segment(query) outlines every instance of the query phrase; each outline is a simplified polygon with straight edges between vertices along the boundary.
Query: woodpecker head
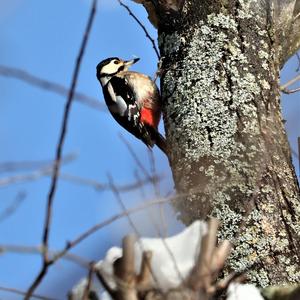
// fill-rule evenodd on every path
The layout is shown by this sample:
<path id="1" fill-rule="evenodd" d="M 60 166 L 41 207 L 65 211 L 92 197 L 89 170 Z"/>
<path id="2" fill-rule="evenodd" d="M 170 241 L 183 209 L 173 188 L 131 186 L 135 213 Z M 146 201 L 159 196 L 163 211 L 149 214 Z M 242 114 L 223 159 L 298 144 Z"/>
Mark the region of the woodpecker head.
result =
<path id="1" fill-rule="evenodd" d="M 128 61 L 125 61 L 117 57 L 112 57 L 104 60 L 100 62 L 97 66 L 97 77 L 101 84 L 105 85 L 111 77 L 122 71 L 127 71 L 129 67 L 135 63 L 140 59 L 136 58 Z"/>

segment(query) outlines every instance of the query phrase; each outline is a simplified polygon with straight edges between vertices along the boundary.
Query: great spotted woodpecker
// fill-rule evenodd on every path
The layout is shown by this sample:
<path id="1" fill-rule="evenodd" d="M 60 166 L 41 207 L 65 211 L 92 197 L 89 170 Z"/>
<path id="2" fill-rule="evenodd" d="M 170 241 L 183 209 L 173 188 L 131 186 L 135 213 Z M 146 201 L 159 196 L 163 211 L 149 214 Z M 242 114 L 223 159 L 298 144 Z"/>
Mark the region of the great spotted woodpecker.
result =
<path id="1" fill-rule="evenodd" d="M 148 147 L 152 148 L 155 144 L 165 153 L 167 153 L 165 139 L 158 131 L 158 126 L 161 115 L 161 98 L 156 84 L 146 75 L 136 72 L 128 71 L 128 68 L 139 60 L 138 58 L 126 61 L 116 57 L 111 57 L 100 62 L 97 66 L 97 77 L 102 87 L 106 104 L 110 112 L 114 118 L 119 124 L 136 137 L 144 142 Z"/>

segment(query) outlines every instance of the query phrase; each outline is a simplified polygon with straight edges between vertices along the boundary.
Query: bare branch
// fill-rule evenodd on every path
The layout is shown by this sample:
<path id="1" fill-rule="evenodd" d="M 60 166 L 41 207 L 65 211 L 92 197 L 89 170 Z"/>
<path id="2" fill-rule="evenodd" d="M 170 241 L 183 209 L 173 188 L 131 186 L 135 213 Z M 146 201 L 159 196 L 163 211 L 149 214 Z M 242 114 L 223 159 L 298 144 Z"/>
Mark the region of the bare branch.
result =
<path id="1" fill-rule="evenodd" d="M 300 56 L 298 52 L 296 52 L 296 56 L 298 60 L 298 65 L 296 69 L 296 71 L 297 73 L 300 69 Z"/>
<path id="2" fill-rule="evenodd" d="M 0 163 L 0 172 L 10 172 L 34 169 L 43 168 L 43 167 L 52 166 L 54 162 L 53 160 L 44 160 L 36 161 L 38 160 L 34 161 L 12 161 Z M 61 161 L 65 163 L 70 162 L 76 159 L 77 155 L 73 153 L 66 155 Z"/>
<path id="3" fill-rule="evenodd" d="M 150 268 L 151 265 L 152 253 L 151 251 L 144 251 L 142 257 L 141 267 L 140 272 L 137 278 L 137 281 L 139 288 L 144 290 L 145 289 L 149 288 L 151 284 L 151 274 L 152 272 Z"/>
<path id="4" fill-rule="evenodd" d="M 119 267 L 115 269 L 115 270 L 114 274 L 128 285 L 130 285 L 134 284 L 135 271 L 134 246 L 136 239 L 134 235 L 128 235 L 123 238 L 122 244 L 123 252 L 123 253 L 118 265 L 119 265 Z"/>
<path id="5" fill-rule="evenodd" d="M 14 184 L 19 183 L 37 180 L 47 175 L 50 175 L 52 170 L 53 170 L 53 167 L 46 167 L 48 168 L 43 168 L 27 174 L 23 174 L 12 176 L 7 177 L 3 178 L 0 179 L 0 187 L 3 187 Z"/>
<path id="6" fill-rule="evenodd" d="M 27 174 L 20 174 L 3 178 L 0 178 L 0 187 L 2 187 L 13 184 L 24 182 L 37 180 L 41 178 L 42 177 L 52 175 L 53 169 L 54 169 L 55 161 L 44 166 L 40 169 L 39 169 Z M 61 164 L 64 164 L 70 162 L 75 159 L 74 155 L 70 156 L 66 156 L 66 157 L 61 159 Z M 18 167 L 16 162 L 16 167 Z"/>
<path id="7" fill-rule="evenodd" d="M 281 86 L 280 89 L 281 91 L 285 93 L 287 89 L 287 87 L 291 86 L 291 85 L 300 80 L 300 75 L 297 75 L 297 76 L 290 80 L 286 83 Z"/>
<path id="8" fill-rule="evenodd" d="M 95 271 L 96 276 L 101 284 L 102 284 L 103 288 L 107 291 L 111 298 L 112 299 L 116 298 L 115 297 L 115 293 L 116 294 L 114 290 L 108 285 L 104 277 L 101 272 L 102 271 L 97 268 L 94 268 L 94 273 Z"/>
<path id="9" fill-rule="evenodd" d="M 157 179 L 158 176 L 157 175 L 155 160 L 154 155 L 152 150 L 148 149 L 149 158 L 150 164 L 150 168 L 152 180 L 151 181 L 155 194 L 156 197 L 159 198 L 161 197 L 159 186 L 159 183 Z"/>
<path id="10" fill-rule="evenodd" d="M 150 149 L 148 150 L 150 162 L 150 167 L 151 173 L 153 180 L 152 179 L 152 184 L 155 194 L 156 197 L 160 199 L 161 195 L 159 187 L 159 182 L 156 180 L 154 179 L 158 176 L 157 175 L 155 160 L 153 152 Z M 167 227 L 167 223 L 165 219 L 164 213 L 164 209 L 163 205 L 161 205 L 159 206 L 160 212 L 160 220 L 162 225 L 164 236 L 165 238 L 167 235 L 167 231 L 168 231 Z M 161 237 L 159 226 L 157 229 L 159 233 L 160 237 Z"/>
<path id="11" fill-rule="evenodd" d="M 15 288 L 12 288 L 0 286 L 0 290 L 3 291 L 12 293 L 17 294 L 23 296 L 27 295 L 26 294 L 26 292 Z M 47 297 L 40 295 L 36 294 L 32 294 L 31 297 L 36 299 L 45 300 L 58 300 L 58 299 Z"/>
<path id="12" fill-rule="evenodd" d="M 193 291 L 201 293 L 203 299 L 211 299 L 212 295 L 217 293 L 228 286 L 229 282 L 236 278 L 235 275 L 231 274 L 221 281 L 215 282 L 228 257 L 232 248 L 231 243 L 227 240 L 223 241 L 220 245 L 216 247 L 218 223 L 219 224 L 217 219 L 213 218 L 209 220 L 208 225 L 207 233 L 202 237 L 201 241 L 201 245 L 197 261 L 194 266 L 188 278 L 186 283 Z"/>
<path id="13" fill-rule="evenodd" d="M 174 269 L 179 279 L 180 278 L 183 282 L 183 278 L 178 267 L 176 260 L 173 253 L 170 248 L 166 242 L 162 237 L 158 227 L 155 221 L 153 223 L 158 234 L 166 250 L 169 255 L 172 262 L 174 266 Z M 112 178 L 110 177 L 109 179 L 111 186 L 113 192 L 122 210 L 126 213 L 127 209 L 122 200 L 121 196 L 119 192 L 114 186 Z M 127 216 L 129 223 L 133 229 L 136 235 L 137 235 L 139 239 L 141 236 L 137 228 L 131 218 L 129 214 L 125 215 Z M 154 280 L 158 283 L 158 281 L 155 276 L 152 272 L 152 276 Z M 141 249 L 141 252 L 144 252 L 144 249 Z M 162 205 L 161 203 L 160 206 Z"/>
<path id="14" fill-rule="evenodd" d="M 20 193 L 19 191 L 15 198 L 13 202 L 0 213 L 0 222 L 2 222 L 14 213 L 20 205 L 23 202 L 27 195 L 24 191 L 21 191 Z"/>
<path id="15" fill-rule="evenodd" d="M 141 184 L 142 180 L 142 179 L 138 171 L 139 170 L 135 170 L 134 172 L 134 176 L 136 180 L 137 183 L 140 184 Z M 139 189 L 141 197 L 140 196 L 141 200 L 145 199 L 146 194 L 144 189 L 142 185 L 141 186 L 141 188 Z"/>
<path id="16" fill-rule="evenodd" d="M 204 235 L 201 242 L 201 247 L 198 259 L 192 272 L 188 283 L 191 288 L 195 291 L 200 289 L 204 289 L 206 291 L 209 289 L 212 281 L 212 257 L 213 253 L 216 243 L 216 236 L 219 223 L 216 219 L 210 219 L 208 223 L 208 227 L 207 234 Z"/>
<path id="17" fill-rule="evenodd" d="M 158 59 L 160 59 L 159 51 L 158 50 L 155 44 L 155 42 L 153 38 L 150 35 L 146 28 L 143 24 L 132 11 L 129 7 L 120 0 L 117 0 L 121 6 L 125 8 L 128 12 L 131 17 L 135 20 L 145 33 L 146 37 L 150 42 L 152 44 L 152 48 L 153 48 Z"/>
<path id="18" fill-rule="evenodd" d="M 126 212 L 128 211 L 125 205 L 124 204 L 119 191 L 118 191 L 114 185 L 113 179 L 109 174 L 108 177 L 109 181 L 111 188 L 111 189 L 121 208 L 124 213 L 125 213 L 129 223 L 134 232 L 139 239 L 141 238 L 141 235 L 130 216 L 131 215 Z M 125 250 L 128 251 L 128 257 L 125 257 L 127 262 L 127 264 L 131 264 L 134 266 L 133 260 L 132 263 L 129 258 L 130 252 L 129 254 L 130 249 L 129 248 L 132 243 L 132 237 L 128 236 L 124 238 L 123 251 Z M 132 294 L 132 289 L 130 289 L 129 292 L 128 298 L 123 298 L 126 299 L 131 300 L 135 299 L 133 295 Z M 125 265 L 120 268 L 125 272 L 122 268 L 126 268 L 126 272 L 129 272 L 129 266 Z M 155 274 L 152 273 L 153 280 L 159 284 Z M 139 242 L 139 244 L 141 248 L 141 252 L 145 252 L 142 250 L 144 250 L 141 244 Z M 129 283 L 129 278 L 126 278 L 125 283 L 126 282 Z M 124 280 L 125 278 L 122 278 L 125 276 L 121 277 L 120 278 Z"/>
<path id="19" fill-rule="evenodd" d="M 52 167 L 42 168 L 39 170 L 34 171 L 30 173 L 11 176 L 3 178 L 0 178 L 0 187 L 3 187 L 14 184 L 37 180 L 45 176 L 51 176 L 53 171 L 53 165 Z M 74 183 L 75 184 L 85 185 L 94 188 L 98 192 L 106 191 L 111 189 L 110 185 L 106 183 L 102 183 L 97 181 L 93 179 L 85 178 L 75 175 L 63 172 L 59 172 L 59 179 Z M 152 176 L 148 179 L 139 179 L 131 183 L 120 185 L 116 185 L 116 188 L 121 192 L 129 192 L 140 188 L 152 182 L 153 180 L 158 181 L 162 179 L 162 176 L 154 177 Z"/>
<path id="20" fill-rule="evenodd" d="M 127 212 L 127 209 L 123 202 L 122 198 L 121 197 L 120 193 L 115 186 L 113 180 L 113 179 L 108 173 L 108 178 L 110 186 L 111 189 L 120 207 L 123 212 Z M 129 223 L 136 235 L 137 235 L 139 239 L 141 236 L 139 232 L 131 218 L 129 214 L 126 214 L 127 220 L 128 218 Z"/>
<path id="21" fill-rule="evenodd" d="M 130 8 L 126 5 L 120 0 L 117 0 L 121 6 L 125 8 L 128 12 L 131 17 L 135 20 L 144 32 L 147 38 L 150 42 L 151 43 L 154 50 L 156 54 L 158 59 L 160 59 L 160 57 L 159 52 L 157 48 L 154 40 L 150 35 L 145 27 L 142 23 L 135 15 Z"/>
<path id="22" fill-rule="evenodd" d="M 43 236 L 42 241 L 43 247 L 45 251 L 43 255 L 43 265 L 38 275 L 29 288 L 24 300 L 29 300 L 34 291 L 40 283 L 47 272 L 48 266 L 54 262 L 49 261 L 48 254 L 49 231 L 51 226 L 52 206 L 55 194 L 58 178 L 62 155 L 62 151 L 65 139 L 69 117 L 70 112 L 78 77 L 81 64 L 84 53 L 92 26 L 94 18 L 96 12 L 97 0 L 93 1 L 88 21 L 87 26 L 84 33 L 81 45 L 76 62 L 72 78 L 71 87 L 69 91 L 67 101 L 65 107 L 62 124 L 61 130 L 57 147 L 56 152 L 55 163 L 53 172 L 52 177 L 51 184 L 48 196 L 47 203 L 45 222 L 43 230 Z"/>
<path id="23" fill-rule="evenodd" d="M 280 90 L 284 93 L 287 94 L 297 93 L 296 92 L 300 91 L 300 87 L 295 89 L 290 90 L 286 89 Z"/>
<path id="24" fill-rule="evenodd" d="M 94 269 L 94 263 L 91 263 L 90 266 L 87 279 L 87 283 L 85 287 L 83 295 L 82 300 L 88 300 L 90 299 L 89 295 L 91 288 L 92 284 L 92 280 Z"/>
<path id="25" fill-rule="evenodd" d="M 35 290 L 38 286 L 46 274 L 50 263 L 44 260 L 42 267 L 39 272 L 38 274 L 34 280 L 32 284 L 29 288 L 25 295 L 24 300 L 30 300 Z"/>
<path id="26" fill-rule="evenodd" d="M 0 254 L 2 255 L 6 253 L 11 253 L 32 254 L 43 254 L 44 249 L 42 247 L 38 246 L 13 245 L 7 244 L 0 244 Z M 88 269 L 90 265 L 89 261 L 77 255 L 70 253 L 66 253 L 64 257 L 61 258 L 69 261 Z M 55 257 L 60 252 L 56 250 L 48 250 L 50 258 L 51 257 Z"/>
<path id="27" fill-rule="evenodd" d="M 69 89 L 62 85 L 39 77 L 32 74 L 27 71 L 17 68 L 10 67 L 8 66 L 0 65 L 0 76 L 8 77 L 16 79 L 41 89 L 49 91 L 65 97 L 69 94 Z M 94 98 L 79 92 L 74 92 L 74 100 L 90 107 L 91 108 L 98 110 L 102 112 L 107 112 L 106 108 L 103 101 L 100 101 L 96 98 Z"/>
<path id="28" fill-rule="evenodd" d="M 135 161 L 137 165 L 146 178 L 150 180 L 151 176 L 144 166 L 143 164 L 126 139 L 120 134 L 119 136 L 122 142 L 124 143 L 128 150 L 131 155 Z"/>
<path id="29" fill-rule="evenodd" d="M 227 240 L 223 241 L 222 241 L 220 245 L 214 249 L 212 256 L 211 267 L 212 272 L 215 277 L 219 274 L 218 273 L 223 267 L 225 263 L 225 262 L 229 255 L 232 249 L 232 244 Z"/>
<path id="30" fill-rule="evenodd" d="M 134 253 L 133 249 L 131 249 L 133 244 L 133 236 L 128 236 L 124 238 L 123 249 L 124 252 L 123 257 L 126 262 L 122 261 L 121 262 L 122 265 L 120 269 L 125 273 L 119 277 L 127 283 L 131 283 L 131 279 L 129 278 L 130 266 L 134 268 L 134 256 L 131 257 Z M 141 237 L 140 233 L 134 223 L 125 205 L 124 204 L 119 191 L 118 191 L 114 185 L 113 179 L 109 174 L 108 176 L 109 182 L 113 193 L 119 204 L 122 210 L 125 214 L 127 218 L 130 225 L 138 238 L 140 239 Z M 135 298 L 135 289 L 129 288 L 128 295 L 123 299 L 134 300 Z M 150 273 L 157 284 L 159 287 L 159 283 L 154 273 Z M 139 242 L 141 248 L 141 252 L 145 252 L 142 246 Z M 151 270 L 150 267 L 149 265 L 149 270 Z M 177 268 L 176 261 L 175 263 Z M 126 277 L 124 274 L 127 274 Z"/>
<path id="31" fill-rule="evenodd" d="M 72 241 L 68 242 L 64 249 L 57 254 L 53 259 L 55 261 L 64 256 L 68 251 L 76 246 L 91 235 L 97 231 L 112 223 L 117 220 L 127 216 L 127 215 L 135 213 L 146 209 L 152 206 L 161 204 L 162 203 L 166 203 L 172 200 L 172 198 L 166 198 L 168 199 L 153 200 L 155 201 L 148 202 L 134 208 L 123 211 L 120 213 L 116 214 L 109 218 L 93 226 L 89 229 L 81 234 L 76 238 Z"/>
<path id="32" fill-rule="evenodd" d="M 91 179 L 84 178 L 79 176 L 66 173 L 60 173 L 59 176 L 60 179 L 72 182 L 78 184 L 85 185 L 89 186 L 93 188 L 97 191 L 101 191 L 110 190 L 111 186 L 108 184 L 99 182 L 95 180 Z M 157 175 L 153 176 L 151 176 L 151 178 L 146 179 L 142 179 L 138 178 L 137 181 L 135 181 L 131 183 L 120 185 L 116 185 L 117 190 L 121 192 L 129 192 L 136 189 L 139 189 L 144 186 L 150 183 L 152 183 L 153 180 L 158 181 L 162 179 L 164 177 Z"/>
<path id="33" fill-rule="evenodd" d="M 115 279 L 117 286 L 117 290 L 116 292 L 118 296 L 116 299 L 129 300 L 138 300 L 137 290 L 136 287 L 137 277 L 135 273 L 135 253 L 134 248 L 135 238 L 133 235 L 129 235 L 124 237 L 122 242 L 123 246 L 123 250 L 122 257 L 116 260 L 113 266 Z"/>

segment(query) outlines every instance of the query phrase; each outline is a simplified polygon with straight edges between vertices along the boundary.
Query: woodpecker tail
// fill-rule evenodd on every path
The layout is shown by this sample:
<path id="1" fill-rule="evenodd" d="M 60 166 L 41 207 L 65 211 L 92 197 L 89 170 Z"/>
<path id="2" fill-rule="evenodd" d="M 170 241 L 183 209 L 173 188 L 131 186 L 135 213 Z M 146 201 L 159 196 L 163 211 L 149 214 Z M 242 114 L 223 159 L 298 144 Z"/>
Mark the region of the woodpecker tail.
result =
<path id="1" fill-rule="evenodd" d="M 166 140 L 156 129 L 151 126 L 147 126 L 147 129 L 150 134 L 152 142 L 156 144 L 160 150 L 166 154 L 168 157 L 167 145 Z M 150 147 L 153 147 L 151 144 Z"/>
<path id="2" fill-rule="evenodd" d="M 156 130 L 156 134 L 157 132 L 155 140 L 157 146 L 161 149 L 160 150 L 164 152 L 166 156 L 168 156 L 167 147 L 166 139 L 157 131 Z"/>

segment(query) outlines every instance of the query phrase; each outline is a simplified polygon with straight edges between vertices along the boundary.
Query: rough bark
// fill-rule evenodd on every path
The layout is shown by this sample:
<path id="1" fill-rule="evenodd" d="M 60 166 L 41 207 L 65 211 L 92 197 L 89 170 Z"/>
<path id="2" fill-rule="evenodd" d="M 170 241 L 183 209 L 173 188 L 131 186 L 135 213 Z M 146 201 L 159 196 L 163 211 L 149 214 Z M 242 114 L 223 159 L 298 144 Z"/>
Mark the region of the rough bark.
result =
<path id="1" fill-rule="evenodd" d="M 161 85 L 164 104 L 164 121 L 170 153 L 169 158 L 177 191 L 186 195 L 175 203 L 182 220 L 189 225 L 195 219 L 214 216 L 222 221 L 220 239 L 231 239 L 235 246 L 228 268 L 240 271 L 248 268 L 251 281 L 263 286 L 288 282 L 300 282 L 300 203 L 299 188 L 291 160 L 291 156 L 281 113 L 279 87 L 279 71 L 282 65 L 300 46 L 299 1 L 227 0 L 179 1 L 181 6 L 174 9 L 164 6 L 164 1 L 150 1 L 146 3 L 155 8 L 163 70 Z"/>

